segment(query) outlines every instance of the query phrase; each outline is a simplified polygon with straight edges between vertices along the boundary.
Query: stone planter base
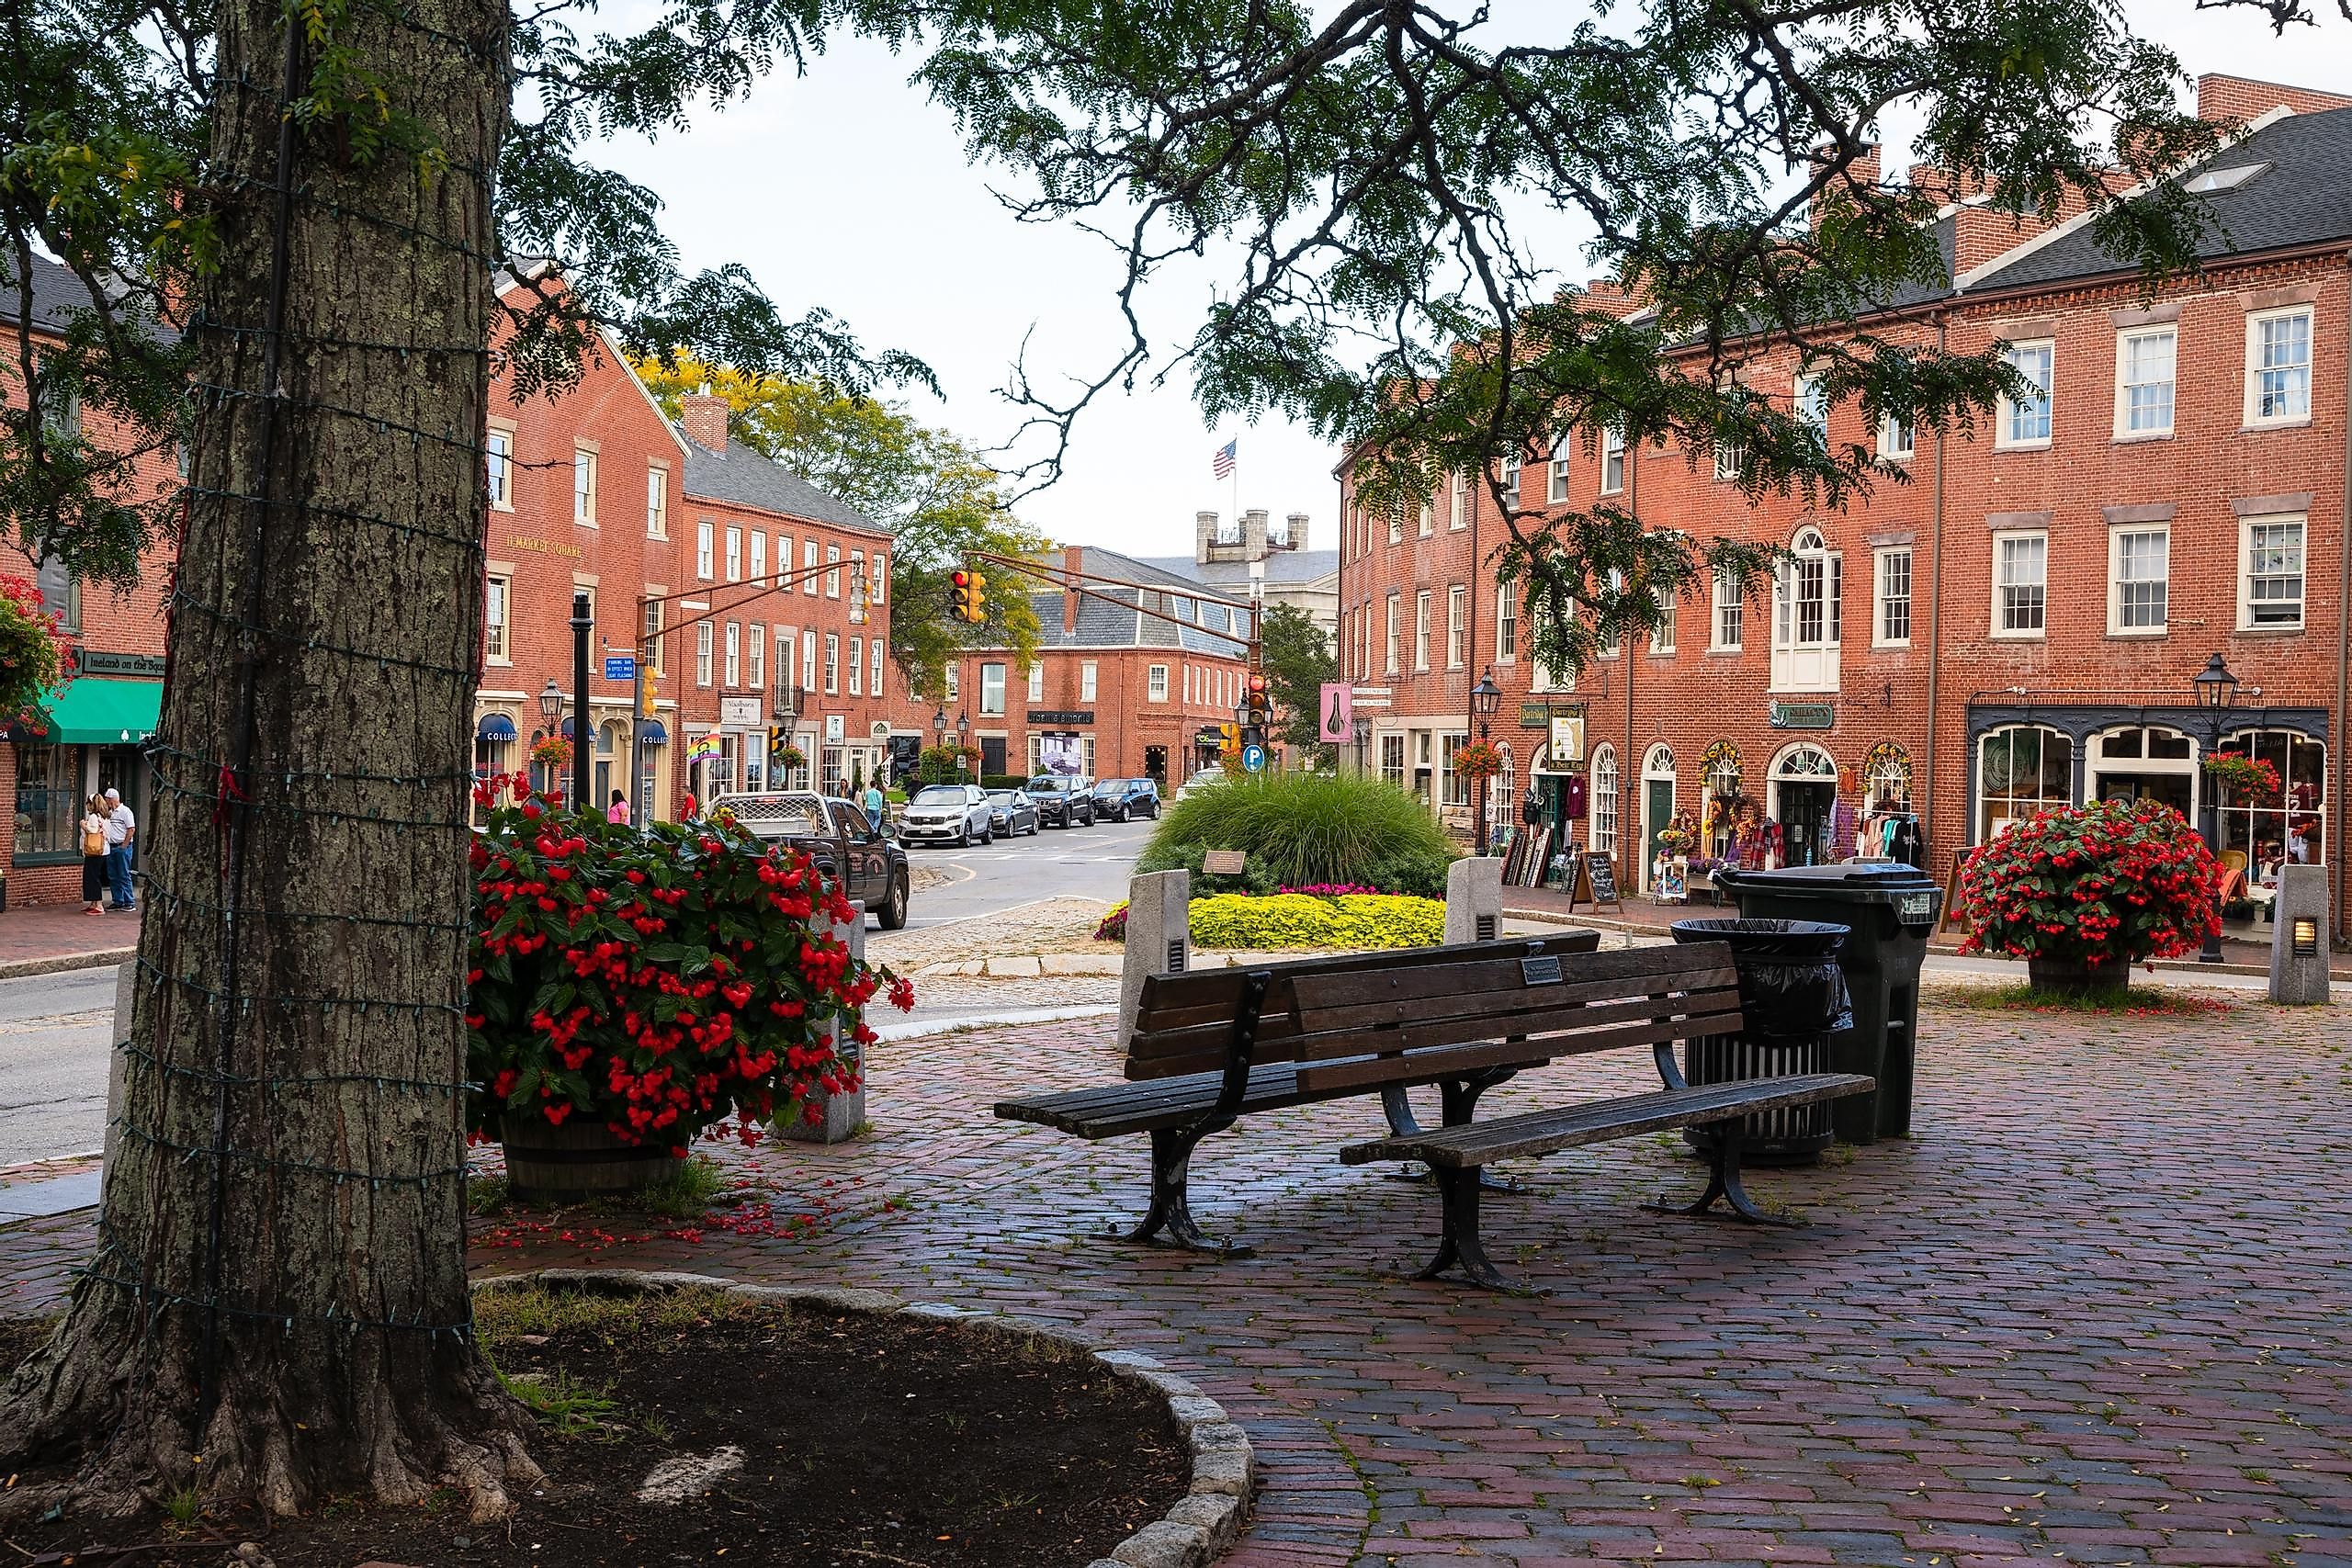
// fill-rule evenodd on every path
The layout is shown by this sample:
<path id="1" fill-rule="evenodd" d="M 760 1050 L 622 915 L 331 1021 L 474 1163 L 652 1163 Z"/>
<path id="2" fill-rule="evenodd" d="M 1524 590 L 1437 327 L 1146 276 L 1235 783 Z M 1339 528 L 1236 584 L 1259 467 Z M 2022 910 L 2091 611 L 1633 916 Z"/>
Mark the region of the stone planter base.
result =
<path id="1" fill-rule="evenodd" d="M 511 1193 L 520 1201 L 563 1200 L 617 1195 L 640 1190 L 677 1170 L 684 1162 L 665 1145 L 623 1145 L 602 1123 L 574 1122 L 557 1127 L 536 1118 L 513 1121 L 501 1129 Z"/>
<path id="2" fill-rule="evenodd" d="M 2120 961 L 2094 964 L 2036 957 L 2029 960 L 2029 979 L 2032 989 L 2064 995 L 2076 995 L 2128 989 L 2130 983 L 2130 964 Z"/>

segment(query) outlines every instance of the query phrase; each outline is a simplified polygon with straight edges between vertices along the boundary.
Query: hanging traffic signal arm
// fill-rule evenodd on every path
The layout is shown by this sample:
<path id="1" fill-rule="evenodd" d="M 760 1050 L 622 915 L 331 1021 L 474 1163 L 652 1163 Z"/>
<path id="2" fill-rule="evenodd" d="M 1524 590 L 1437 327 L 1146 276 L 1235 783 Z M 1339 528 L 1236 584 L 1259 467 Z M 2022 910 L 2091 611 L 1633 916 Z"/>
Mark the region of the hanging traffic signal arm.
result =
<path id="1" fill-rule="evenodd" d="M 1142 582 L 1073 570 L 995 553 L 979 552 L 973 558 L 999 566 L 1034 580 L 1042 588 L 1077 593 L 1112 606 L 1124 613 L 1134 614 L 1243 647 L 1247 665 L 1254 670 L 1262 664 L 1261 646 L 1257 634 L 1261 607 L 1196 588 Z M 1251 633 L 1247 637 L 1232 632 L 1219 632 L 1166 612 L 1145 606 L 1140 601 L 1144 593 L 1187 597 L 1198 603 L 1220 604 L 1249 615 Z M 1098 584 L 1136 592 L 1136 599 L 1129 600 L 1088 585 Z"/>

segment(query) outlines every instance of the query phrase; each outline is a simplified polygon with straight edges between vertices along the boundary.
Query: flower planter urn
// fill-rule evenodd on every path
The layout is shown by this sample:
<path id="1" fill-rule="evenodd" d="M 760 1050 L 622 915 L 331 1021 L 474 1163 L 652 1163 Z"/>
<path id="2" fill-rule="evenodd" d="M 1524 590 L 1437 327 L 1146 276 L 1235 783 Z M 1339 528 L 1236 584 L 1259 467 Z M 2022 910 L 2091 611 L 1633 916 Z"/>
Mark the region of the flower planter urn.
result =
<path id="1" fill-rule="evenodd" d="M 526 1201 L 556 1201 L 622 1195 L 642 1190 L 677 1170 L 684 1162 L 667 1144 L 625 1145 L 601 1122 L 573 1121 L 557 1127 L 537 1117 L 503 1118 L 502 1132 L 510 1190 L 517 1200 Z"/>
<path id="2" fill-rule="evenodd" d="M 2081 995 L 2126 989 L 2130 984 L 2130 964 L 2117 957 L 2099 961 L 2038 956 L 2029 959 L 2029 981 L 2032 990 L 2061 995 Z"/>

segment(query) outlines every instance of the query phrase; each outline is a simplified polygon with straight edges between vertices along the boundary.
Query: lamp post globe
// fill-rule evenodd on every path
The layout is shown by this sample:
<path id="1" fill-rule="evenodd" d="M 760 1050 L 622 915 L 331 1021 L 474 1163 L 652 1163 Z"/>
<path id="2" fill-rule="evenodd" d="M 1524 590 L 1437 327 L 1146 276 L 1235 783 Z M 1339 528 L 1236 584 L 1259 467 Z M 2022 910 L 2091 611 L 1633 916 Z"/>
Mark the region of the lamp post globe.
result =
<path id="1" fill-rule="evenodd" d="M 2218 750 L 2229 712 L 2233 708 L 2239 682 L 2228 669 L 2221 652 L 2211 653 L 2205 667 L 2191 680 L 2192 692 L 2206 721 L 2206 758 L 2210 758 Z M 2196 781 L 2200 803 L 2200 834 L 2210 852 L 2217 859 L 2221 853 L 2218 791 L 2211 780 L 2200 777 Z M 2203 940 L 2199 961 L 2218 964 L 2223 959 L 2218 930 L 2209 930 Z"/>
<path id="2" fill-rule="evenodd" d="M 561 718 L 564 703 L 563 694 L 556 682 L 550 679 L 539 695 L 538 707 L 545 726 L 550 734 L 555 733 Z"/>

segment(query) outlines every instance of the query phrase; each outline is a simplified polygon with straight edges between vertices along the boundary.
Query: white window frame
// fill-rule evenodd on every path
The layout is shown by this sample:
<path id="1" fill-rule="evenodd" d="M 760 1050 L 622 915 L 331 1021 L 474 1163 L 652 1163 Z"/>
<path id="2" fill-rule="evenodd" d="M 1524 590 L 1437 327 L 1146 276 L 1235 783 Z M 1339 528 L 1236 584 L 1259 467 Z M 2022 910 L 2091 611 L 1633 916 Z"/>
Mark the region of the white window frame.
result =
<path id="1" fill-rule="evenodd" d="M 1912 422 L 1889 412 L 1882 417 L 1877 434 L 1878 456 L 1883 462 L 1908 462 L 1917 456 L 1917 428 Z"/>
<path id="2" fill-rule="evenodd" d="M 724 624 L 723 649 L 723 686 L 729 689 L 739 688 L 741 683 L 741 628 L 740 623 L 730 620 Z"/>
<path id="3" fill-rule="evenodd" d="M 1712 600 L 1709 652 L 1738 652 L 1744 648 L 1745 597 L 1739 590 L 1738 578 L 1729 571 L 1714 572 Z"/>
<path id="4" fill-rule="evenodd" d="M 1417 671 L 1429 671 L 1430 627 L 1431 590 L 1418 590 L 1415 600 L 1415 624 L 1414 667 Z"/>
<path id="5" fill-rule="evenodd" d="M 2275 310 L 2251 312 L 2246 316 L 2245 358 L 2244 424 L 2248 428 L 2263 429 L 2306 424 L 2312 419 L 2312 372 L 2318 357 L 2315 309 L 2312 304 L 2301 304 Z M 2260 412 L 2259 358 L 2263 327 L 2299 318 L 2304 321 L 2303 355 L 2299 367 L 2289 367 L 2290 372 L 2300 369 L 2300 408 L 2265 416 Z"/>
<path id="6" fill-rule="evenodd" d="M 1099 671 L 1098 661 L 1091 660 L 1080 662 L 1080 702 L 1091 703 L 1097 700 Z"/>
<path id="7" fill-rule="evenodd" d="M 1041 660 L 1031 662 L 1027 671 L 1026 700 L 1032 703 L 1042 703 L 1045 694 L 1044 668 Z"/>
<path id="8" fill-rule="evenodd" d="M 2135 637 L 2161 637 L 2168 634 L 2169 595 L 2169 524 L 2132 524 L 2112 525 L 2109 530 L 2108 581 L 2108 631 L 2109 636 Z M 2158 618 L 2151 625 L 2126 625 L 2124 616 L 2126 582 L 2123 577 L 2124 548 L 2127 538 L 2153 536 L 2160 540 L 2165 568 L 2164 576 L 2156 581 L 2161 590 Z"/>
<path id="9" fill-rule="evenodd" d="M 1829 406 L 1819 376 L 1799 374 L 1792 380 L 1792 407 L 1796 419 L 1813 432 L 1817 442 L 1826 449 L 1828 444 Z"/>
<path id="10" fill-rule="evenodd" d="M 1909 648 L 1916 625 L 1916 558 L 1912 545 L 1900 545 L 1873 549 L 1871 643 L 1874 648 Z M 1891 625 L 1894 607 L 1899 603 L 1902 607 L 1903 625 L 1901 636 L 1894 635 Z M 1898 562 L 1901 593 L 1894 592 Z"/>
<path id="11" fill-rule="evenodd" d="M 840 567 L 842 552 L 840 545 L 829 543 L 826 547 L 825 597 L 837 600 L 841 597 L 842 577 Z"/>
<path id="12" fill-rule="evenodd" d="M 845 639 L 848 654 L 847 677 L 847 694 L 856 696 L 863 695 L 863 644 L 861 639 L 854 635 Z"/>
<path id="13" fill-rule="evenodd" d="M 877 551 L 871 557 L 868 590 L 869 604 L 879 606 L 886 602 L 889 558 L 886 553 Z"/>
<path id="14" fill-rule="evenodd" d="M 1466 640 L 1467 631 L 1467 587 L 1463 584 L 1452 584 L 1448 589 L 1447 669 L 1453 670 L 1464 668 L 1467 655 Z"/>
<path id="15" fill-rule="evenodd" d="M 711 622 L 705 620 L 696 625 L 695 676 L 697 687 L 707 688 L 713 684 L 713 663 L 715 633 Z"/>
<path id="16" fill-rule="evenodd" d="M 1620 786 L 1618 764 L 1613 746 L 1605 742 L 1594 748 L 1590 766 L 1590 786 L 1588 804 L 1591 818 L 1594 852 L 1614 855 L 1617 850 L 1619 823 L 1618 798 Z"/>
<path id="17" fill-rule="evenodd" d="M 667 497 L 668 468 L 664 464 L 649 462 L 647 491 L 647 537 L 656 539 L 666 539 Z"/>
<path id="18" fill-rule="evenodd" d="M 2304 630 L 2307 625 L 2310 589 L 2309 533 L 2307 513 L 2285 513 L 2241 519 L 2236 592 L 2237 605 L 2237 629 L 2243 632 L 2281 632 Z M 2301 592 L 2295 601 L 2297 616 L 2291 623 L 2281 620 L 2256 622 L 2253 619 L 2253 544 L 2256 529 L 2292 525 L 2297 530 L 2296 542 Z"/>
<path id="19" fill-rule="evenodd" d="M 1515 664 L 1518 654 L 1517 626 L 1519 604 L 1514 583 L 1506 582 L 1496 585 L 1496 609 L 1495 661 L 1499 664 Z"/>
<path id="20" fill-rule="evenodd" d="M 756 691 L 764 690 L 766 682 L 766 659 L 767 629 L 763 623 L 749 623 L 746 631 L 748 688 Z"/>
<path id="21" fill-rule="evenodd" d="M 1392 547 L 1400 544 L 1403 536 L 1403 518 L 1401 507 L 1392 503 L 1386 508 L 1388 542 Z"/>
<path id="22" fill-rule="evenodd" d="M 1600 436 L 1600 493 L 1614 494 L 1623 492 L 1626 487 L 1627 474 L 1626 443 L 1622 430 L 1614 425 L 1603 426 Z"/>
<path id="23" fill-rule="evenodd" d="M 767 577 L 767 536 L 763 531 L 754 529 L 749 534 L 748 547 L 748 572 L 750 580 L 756 583 L 764 581 Z"/>
<path id="24" fill-rule="evenodd" d="M 2012 342 L 2005 345 L 2004 355 L 2010 365 L 2022 372 L 2027 368 L 2019 361 L 2022 356 L 2036 356 L 2046 368 L 2046 380 L 2042 381 L 2038 434 L 2018 434 L 2019 420 L 2030 412 L 2004 393 L 1999 400 L 1995 430 L 1996 450 L 2028 450 L 2050 447 L 2054 432 L 2055 342 L 2050 337 Z"/>
<path id="25" fill-rule="evenodd" d="M 1993 535 L 1989 636 L 1997 640 L 2019 641 L 2042 640 L 2046 636 L 2048 621 L 2049 539 L 2045 529 L 2003 531 Z M 2010 546 L 2038 542 L 2041 570 L 2039 581 L 2031 586 L 2040 592 L 2036 626 L 2011 627 L 2004 625 L 2008 616 L 2004 592 L 2011 588 L 2022 590 L 2028 585 L 2003 581 Z"/>
<path id="26" fill-rule="evenodd" d="M 1456 474 L 1450 478 L 1449 531 L 1458 531 L 1467 527 L 1469 519 L 1469 483 L 1464 475 Z"/>
<path id="27" fill-rule="evenodd" d="M 591 443 L 575 443 L 574 460 L 574 522 L 577 525 L 597 527 L 598 448 Z"/>
<path id="28" fill-rule="evenodd" d="M 730 583 L 741 581 L 742 576 L 743 542 L 741 526 L 735 525 L 726 526 L 724 536 L 725 580 Z"/>
<path id="29" fill-rule="evenodd" d="M 510 625 L 512 614 L 512 577 L 504 572 L 486 575 L 484 608 L 485 624 L 484 652 L 488 663 L 510 664 Z"/>
<path id="30" fill-rule="evenodd" d="M 1564 502 L 1568 499 L 1572 437 L 1565 431 L 1555 439 L 1547 466 L 1547 481 L 1546 499 L 1548 503 L 1556 504 Z"/>
<path id="31" fill-rule="evenodd" d="M 1399 617 L 1401 592 L 1392 591 L 1386 596 L 1386 622 L 1385 673 L 1391 675 L 1399 673 Z"/>
<path id="32" fill-rule="evenodd" d="M 492 509 L 509 512 L 514 510 L 514 483 L 515 432 L 514 428 L 492 423 L 488 429 L 485 448 L 485 476 L 489 504 Z"/>
<path id="33" fill-rule="evenodd" d="M 840 694 L 840 637 L 838 633 L 829 632 L 824 635 L 824 693 L 830 695 Z"/>
<path id="34" fill-rule="evenodd" d="M 2177 413 L 2178 369 L 2178 334 L 2177 322 L 2165 323 L 2119 330 L 2116 337 L 2114 434 L 2117 441 L 2137 441 L 2169 438 L 2174 434 Z M 2162 421 L 2135 427 L 2131 395 L 2135 386 L 2154 388 L 2159 382 L 2131 382 L 2132 349 L 2137 344 L 2168 339 L 2172 351 L 2171 373 L 2161 384 L 2164 389 Z"/>
<path id="35" fill-rule="evenodd" d="M 1522 457 L 1515 451 L 1502 457 L 1499 466 L 1500 487 L 1504 504 L 1515 512 L 1521 507 L 1524 463 Z"/>
<path id="36" fill-rule="evenodd" d="M 712 579 L 714 569 L 714 523 L 710 517 L 698 518 L 696 528 L 696 574 L 699 579 L 708 581 Z"/>
<path id="37" fill-rule="evenodd" d="M 1434 530 L 1434 510 L 1432 498 L 1424 496 L 1419 506 L 1417 518 L 1417 536 L 1422 538 L 1431 537 Z"/>
<path id="38" fill-rule="evenodd" d="M 869 695 L 878 699 L 884 696 L 885 644 L 881 638 L 867 638 L 869 672 Z"/>
<path id="39" fill-rule="evenodd" d="M 1148 702 L 1165 704 L 1169 698 L 1169 665 L 1155 662 L 1147 668 L 1147 698 Z"/>
<path id="40" fill-rule="evenodd" d="M 820 558 L 820 542 L 812 537 L 804 540 L 801 590 L 805 594 L 813 596 L 821 592 L 821 585 L 818 570 Z"/>

